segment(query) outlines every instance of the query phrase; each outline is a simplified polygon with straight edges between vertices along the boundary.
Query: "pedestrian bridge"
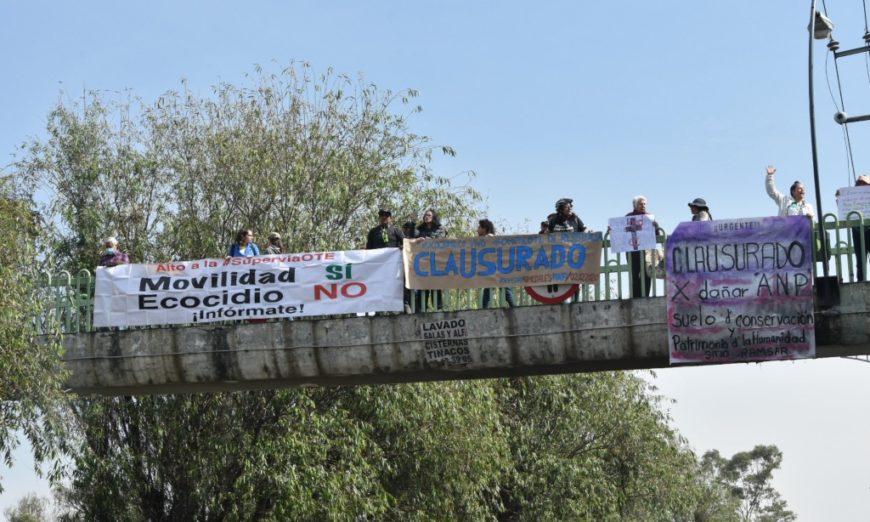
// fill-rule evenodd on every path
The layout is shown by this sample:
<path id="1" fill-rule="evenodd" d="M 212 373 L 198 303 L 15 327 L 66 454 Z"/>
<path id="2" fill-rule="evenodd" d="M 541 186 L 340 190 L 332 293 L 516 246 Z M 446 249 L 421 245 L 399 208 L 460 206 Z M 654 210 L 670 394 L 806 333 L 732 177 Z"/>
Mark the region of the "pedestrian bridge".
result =
<path id="1" fill-rule="evenodd" d="M 256 324 L 242 323 L 65 334 L 65 362 L 71 373 L 67 386 L 74 392 L 116 395 L 244 390 L 313 385 L 354 385 L 500 377 L 668 367 L 668 352 L 665 297 L 647 299 L 590 301 L 570 304 L 313 320 L 280 321 Z M 870 283 L 854 283 L 840 286 L 840 305 L 816 313 L 817 357 L 870 355 Z"/>

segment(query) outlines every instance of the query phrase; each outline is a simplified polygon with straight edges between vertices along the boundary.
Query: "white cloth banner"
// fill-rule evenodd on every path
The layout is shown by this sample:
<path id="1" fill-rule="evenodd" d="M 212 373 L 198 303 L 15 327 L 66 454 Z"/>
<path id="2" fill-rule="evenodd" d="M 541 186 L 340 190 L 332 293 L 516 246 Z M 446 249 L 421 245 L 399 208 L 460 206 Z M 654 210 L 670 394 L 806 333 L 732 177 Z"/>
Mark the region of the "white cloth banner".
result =
<path id="1" fill-rule="evenodd" d="M 866 186 L 860 186 L 856 187 L 842 187 L 837 192 L 838 217 L 842 220 L 850 219 L 848 214 L 854 211 L 860 212 L 864 218 L 866 223 L 870 222 L 870 187 Z M 858 219 L 853 214 L 852 219 Z"/>
<path id="2" fill-rule="evenodd" d="M 656 239 L 654 221 L 654 216 L 647 214 L 609 218 L 611 248 L 612 252 L 630 252 L 644 250 L 651 250 L 656 248 Z"/>
<path id="3" fill-rule="evenodd" d="M 393 248 L 386 249 L 271 255 L 245 258 L 211 259 L 154 264 L 133 264 L 97 269 L 94 314 L 94 327 L 203 323 L 229 320 L 254 319 L 403 310 L 403 283 L 401 250 Z"/>

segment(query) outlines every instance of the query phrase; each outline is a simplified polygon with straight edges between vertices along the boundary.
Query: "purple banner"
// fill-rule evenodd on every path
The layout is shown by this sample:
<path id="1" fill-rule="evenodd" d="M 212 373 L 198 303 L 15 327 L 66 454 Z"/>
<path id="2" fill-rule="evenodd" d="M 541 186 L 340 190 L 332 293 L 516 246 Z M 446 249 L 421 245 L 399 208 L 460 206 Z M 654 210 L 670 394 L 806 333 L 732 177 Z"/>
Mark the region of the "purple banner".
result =
<path id="1" fill-rule="evenodd" d="M 753 218 L 681 223 L 668 239 L 666 256 L 669 348 L 671 364 L 690 363 L 716 363 L 815 358 L 815 338 L 813 308 L 811 221 L 804 216 Z"/>

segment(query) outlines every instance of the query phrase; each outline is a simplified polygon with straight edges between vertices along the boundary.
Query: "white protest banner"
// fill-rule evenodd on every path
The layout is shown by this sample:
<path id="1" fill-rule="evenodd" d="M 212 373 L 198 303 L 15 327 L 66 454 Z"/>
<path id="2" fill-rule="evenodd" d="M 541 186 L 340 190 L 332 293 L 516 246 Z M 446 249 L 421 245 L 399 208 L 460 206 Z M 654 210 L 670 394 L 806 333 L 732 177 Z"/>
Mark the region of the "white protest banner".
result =
<path id="1" fill-rule="evenodd" d="M 838 217 L 842 220 L 848 220 L 850 212 L 860 212 L 864 218 L 866 223 L 870 223 L 870 186 L 859 186 L 857 187 L 846 187 L 840 188 L 837 192 Z M 858 219 L 853 214 L 852 219 Z"/>
<path id="2" fill-rule="evenodd" d="M 667 296 L 670 363 L 720 363 L 815 358 L 815 336 L 813 291 L 811 221 L 803 216 L 790 216 L 680 223 L 667 240 Z"/>
<path id="3" fill-rule="evenodd" d="M 647 214 L 609 218 L 611 251 L 616 252 L 629 252 L 645 250 L 651 250 L 656 248 L 656 239 L 654 221 L 654 216 Z"/>
<path id="4" fill-rule="evenodd" d="M 244 319 L 261 319 L 302 316 L 403 310 L 403 288 L 401 250 L 395 249 L 378 249 L 330 252 L 283 254 L 244 258 L 210 259 L 153 264 L 132 264 L 98 269 L 96 277 L 94 327 L 155 325 L 197 323 Z"/>

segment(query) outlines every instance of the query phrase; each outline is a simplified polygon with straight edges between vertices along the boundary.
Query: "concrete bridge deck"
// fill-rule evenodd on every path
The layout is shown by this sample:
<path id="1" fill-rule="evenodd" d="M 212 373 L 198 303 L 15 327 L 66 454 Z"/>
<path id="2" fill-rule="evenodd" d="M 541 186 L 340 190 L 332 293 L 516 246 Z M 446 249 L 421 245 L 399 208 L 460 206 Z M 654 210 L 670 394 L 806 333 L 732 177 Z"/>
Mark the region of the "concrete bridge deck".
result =
<path id="1" fill-rule="evenodd" d="M 72 373 L 67 385 L 74 392 L 116 395 L 243 390 L 310 385 L 344 385 L 464 379 L 668 367 L 666 298 L 647 299 L 600 301 L 573 304 L 321 320 L 167 328 L 74 334 L 64 336 L 66 364 Z M 858 283 L 841 286 L 841 305 L 816 314 L 817 357 L 834 357 L 870 354 L 870 283 Z"/>

